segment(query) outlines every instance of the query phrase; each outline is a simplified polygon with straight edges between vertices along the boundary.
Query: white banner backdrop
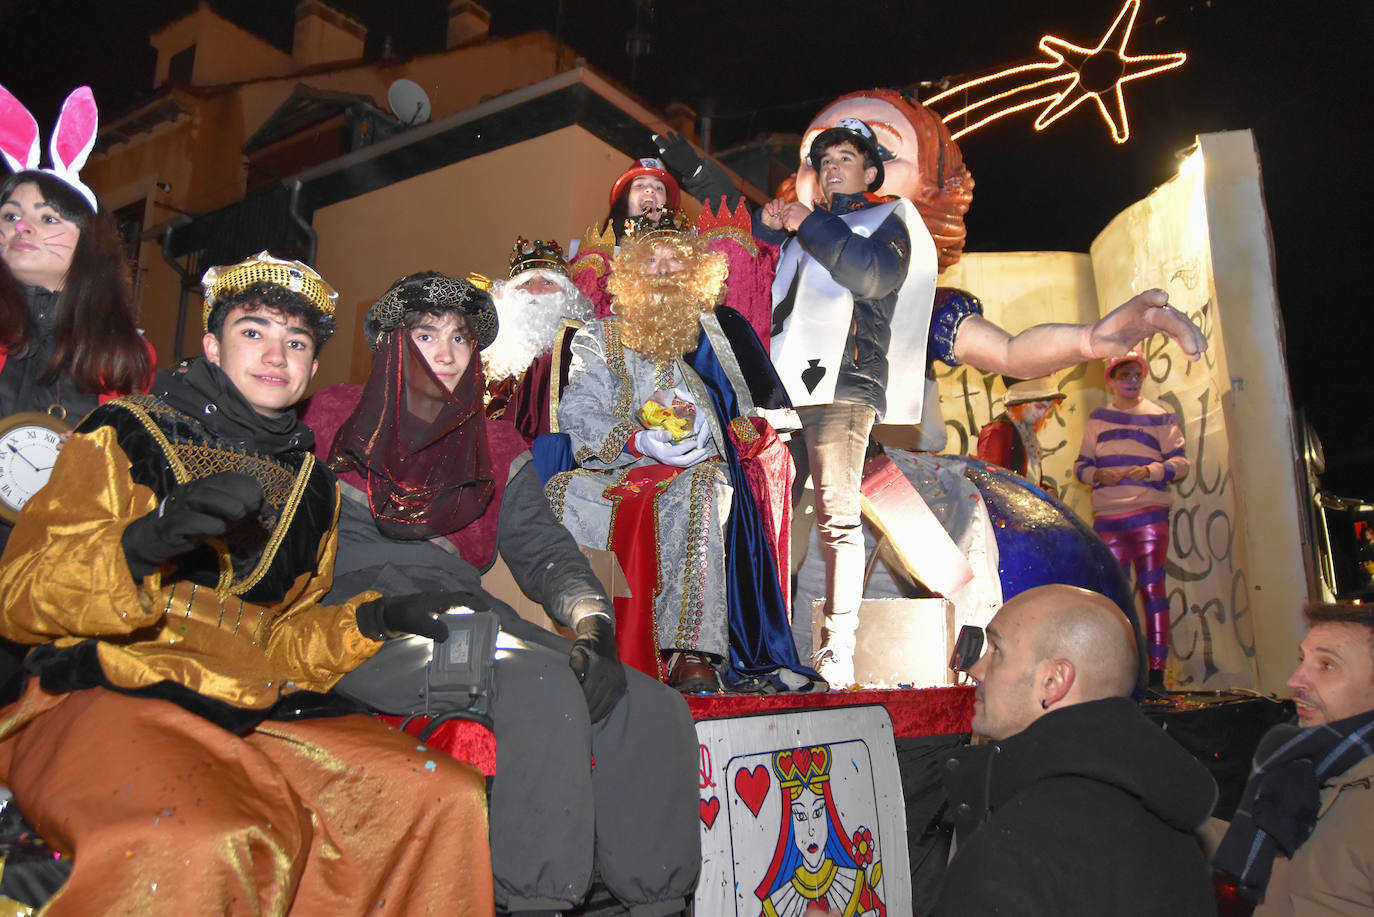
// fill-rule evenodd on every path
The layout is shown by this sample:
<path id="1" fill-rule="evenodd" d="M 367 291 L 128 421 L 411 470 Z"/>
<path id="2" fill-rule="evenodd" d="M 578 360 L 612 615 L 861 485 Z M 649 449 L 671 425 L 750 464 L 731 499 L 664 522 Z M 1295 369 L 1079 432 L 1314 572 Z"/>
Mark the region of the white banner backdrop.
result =
<path id="1" fill-rule="evenodd" d="M 1173 488 L 1170 548 L 1166 574 L 1172 624 L 1169 682 L 1177 689 L 1258 688 L 1254 605 L 1260 596 L 1247 545 L 1245 477 L 1239 471 L 1246 447 L 1257 453 L 1238 424 L 1230 361 L 1257 361 L 1248 353 L 1228 359 L 1213 259 L 1218 245 L 1210 230 L 1208 180 L 1201 151 L 1189 158 L 1177 177 L 1117 216 L 1094 242 L 1091 255 L 1053 252 L 971 253 L 939 279 L 941 285 L 968 289 L 983 301 L 988 318 L 1014 333 L 1039 322 L 1090 322 L 1141 290 L 1157 287 L 1168 291 L 1172 305 L 1189 315 L 1205 332 L 1210 346 L 1202 360 L 1190 363 L 1175 344 L 1158 335 L 1145 343 L 1150 375 L 1143 394 L 1180 414 L 1191 473 Z M 1071 474 L 1087 415 L 1106 402 L 1101 363 L 1082 364 L 1055 375 L 1056 384 L 1067 397 L 1041 436 L 1045 485 L 1086 520 L 1092 520 L 1090 493 Z M 978 429 L 1002 411 L 1003 380 L 995 374 L 935 364 L 949 441 L 946 452 L 975 454 Z M 1249 487 L 1264 487 L 1266 494 L 1249 497 L 1291 503 L 1291 468 L 1281 448 L 1267 468 L 1251 458 Z M 1228 301 L 1226 312 L 1250 337 L 1272 303 L 1272 288 L 1245 301 Z M 1278 376 L 1285 397 L 1271 409 L 1280 427 L 1291 408 L 1282 366 L 1266 355 L 1264 364 L 1247 366 L 1254 375 Z M 1259 196 L 1257 174 L 1230 175 L 1233 164 L 1222 160 L 1214 170 L 1213 184 L 1245 182 Z M 1300 599 L 1275 593 L 1267 614 L 1295 616 Z M 1267 353 L 1280 352 L 1276 320 L 1270 317 L 1274 340 Z M 1249 538 L 1271 536 L 1251 525 Z M 1272 549 L 1287 557 L 1286 544 Z M 1228 185 L 1220 196 L 1235 195 Z"/>

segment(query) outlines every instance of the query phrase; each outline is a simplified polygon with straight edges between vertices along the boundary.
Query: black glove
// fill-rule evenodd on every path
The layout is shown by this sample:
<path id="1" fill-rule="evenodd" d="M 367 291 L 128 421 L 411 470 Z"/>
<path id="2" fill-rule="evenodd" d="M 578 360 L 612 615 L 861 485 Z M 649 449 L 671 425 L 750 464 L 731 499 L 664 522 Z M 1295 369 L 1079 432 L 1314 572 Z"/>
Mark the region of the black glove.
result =
<path id="1" fill-rule="evenodd" d="M 233 523 L 257 514 L 264 504 L 263 488 L 255 478 L 241 472 L 220 472 L 176 487 L 159 505 L 156 510 L 130 523 L 123 533 L 122 543 L 127 563 L 135 580 L 140 580 L 174 558 L 192 549 L 209 538 L 223 535 Z"/>
<path id="2" fill-rule="evenodd" d="M 611 620 L 599 614 L 588 614 L 578 621 L 576 631 L 578 635 L 570 653 L 569 664 L 582 686 L 591 721 L 598 722 L 608 714 L 626 690 L 626 674 L 619 660 Z"/>
<path id="3" fill-rule="evenodd" d="M 476 610 L 489 610 L 489 604 L 482 598 L 466 592 L 435 592 L 406 594 L 369 601 L 358 608 L 356 614 L 358 628 L 363 635 L 376 641 L 409 634 L 428 637 L 437 642 L 445 642 L 448 638 L 448 628 L 437 616 L 452 607 L 467 607 Z"/>
<path id="4" fill-rule="evenodd" d="M 677 133 L 669 132 L 664 135 L 654 134 L 653 138 L 660 151 L 660 158 L 669 169 L 684 180 L 690 179 L 702 164 L 700 157 L 689 141 Z"/>

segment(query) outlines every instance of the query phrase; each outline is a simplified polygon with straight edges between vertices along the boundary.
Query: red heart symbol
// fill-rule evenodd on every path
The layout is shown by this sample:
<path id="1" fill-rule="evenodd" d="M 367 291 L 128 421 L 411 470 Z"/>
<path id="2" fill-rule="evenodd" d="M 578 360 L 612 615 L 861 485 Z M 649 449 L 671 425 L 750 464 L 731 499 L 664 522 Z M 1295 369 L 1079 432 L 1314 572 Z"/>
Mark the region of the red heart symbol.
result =
<path id="1" fill-rule="evenodd" d="M 797 772 L 804 777 L 807 775 L 811 762 L 812 754 L 810 748 L 800 748 L 793 751 L 793 759 L 796 765 Z"/>
<path id="2" fill-rule="evenodd" d="M 699 800 L 701 820 L 704 822 L 708 829 L 712 827 L 720 809 L 720 803 L 718 798 L 714 796 L 707 800 Z"/>
<path id="3" fill-rule="evenodd" d="M 768 791 L 770 784 L 769 770 L 762 765 L 758 765 L 752 771 L 742 768 L 736 772 L 734 779 L 734 786 L 737 794 L 749 809 L 753 815 L 757 817 Z"/>

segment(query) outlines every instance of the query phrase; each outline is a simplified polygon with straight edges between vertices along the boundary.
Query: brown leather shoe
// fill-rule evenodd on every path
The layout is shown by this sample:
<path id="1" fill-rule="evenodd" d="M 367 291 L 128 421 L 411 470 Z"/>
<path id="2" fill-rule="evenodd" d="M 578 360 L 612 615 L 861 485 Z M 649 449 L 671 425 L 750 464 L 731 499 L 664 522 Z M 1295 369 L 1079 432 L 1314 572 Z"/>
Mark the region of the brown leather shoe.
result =
<path id="1" fill-rule="evenodd" d="M 685 651 L 674 652 L 670 665 L 667 680 L 668 685 L 683 693 L 718 693 L 721 687 L 717 673 L 708 656 L 704 653 Z"/>

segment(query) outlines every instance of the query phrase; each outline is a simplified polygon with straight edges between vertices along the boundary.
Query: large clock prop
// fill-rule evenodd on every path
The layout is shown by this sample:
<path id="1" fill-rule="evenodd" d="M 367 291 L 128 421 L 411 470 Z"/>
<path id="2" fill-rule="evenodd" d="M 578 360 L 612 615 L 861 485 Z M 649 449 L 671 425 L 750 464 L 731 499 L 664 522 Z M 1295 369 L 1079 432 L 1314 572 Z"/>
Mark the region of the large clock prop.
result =
<path id="1" fill-rule="evenodd" d="M 0 517 L 12 523 L 28 500 L 47 483 L 64 438 L 71 428 L 62 417 L 42 412 L 24 412 L 10 415 L 0 420 Z"/>

